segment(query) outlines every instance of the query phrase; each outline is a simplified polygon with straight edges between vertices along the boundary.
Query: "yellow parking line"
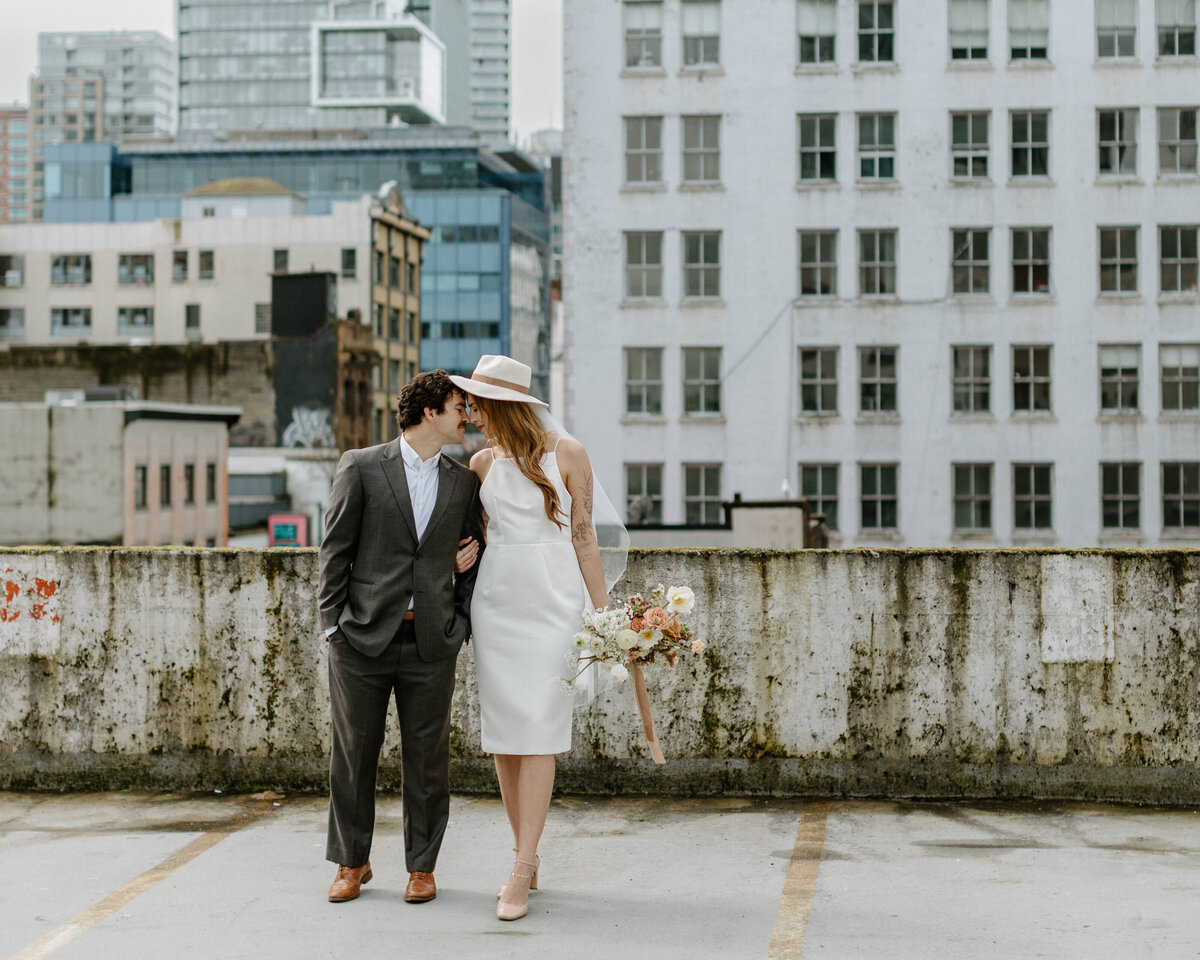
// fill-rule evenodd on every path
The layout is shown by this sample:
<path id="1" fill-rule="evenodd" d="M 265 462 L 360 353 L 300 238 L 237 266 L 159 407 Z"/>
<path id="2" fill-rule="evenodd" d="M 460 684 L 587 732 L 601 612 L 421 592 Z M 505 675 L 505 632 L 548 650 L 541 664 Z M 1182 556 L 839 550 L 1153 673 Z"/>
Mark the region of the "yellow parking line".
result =
<path id="1" fill-rule="evenodd" d="M 195 839 L 184 847 L 67 922 L 11 956 L 6 960 L 41 960 L 106 918 L 228 836 L 253 822 L 272 809 L 272 801 L 260 801 L 247 810 Z"/>
<path id="2" fill-rule="evenodd" d="M 802 811 L 795 842 L 777 914 L 767 960 L 797 960 L 801 957 L 818 869 L 825 840 L 829 803 L 823 801 L 806 804 Z"/>

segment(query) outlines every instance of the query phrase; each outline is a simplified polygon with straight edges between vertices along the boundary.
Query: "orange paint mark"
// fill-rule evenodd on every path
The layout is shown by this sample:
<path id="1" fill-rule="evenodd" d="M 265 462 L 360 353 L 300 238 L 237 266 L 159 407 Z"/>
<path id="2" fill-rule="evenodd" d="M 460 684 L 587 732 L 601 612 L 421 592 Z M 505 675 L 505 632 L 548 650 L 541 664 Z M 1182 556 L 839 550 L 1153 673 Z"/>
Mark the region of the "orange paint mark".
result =
<path id="1" fill-rule="evenodd" d="M 60 622 L 60 618 L 57 614 L 51 617 L 51 622 L 56 624 Z"/>
<path id="2" fill-rule="evenodd" d="M 45 604 L 42 603 L 32 605 L 30 612 L 31 617 L 36 620 L 42 619 L 45 614 Z"/>
<path id="3" fill-rule="evenodd" d="M 18 619 L 20 615 L 20 611 L 11 611 L 7 609 L 0 609 L 0 621 L 5 622 L 13 622 Z"/>
<path id="4" fill-rule="evenodd" d="M 6 581 L 4 585 L 6 597 L 6 602 L 11 602 L 16 597 L 20 590 L 19 586 L 16 582 L 9 580 L 11 581 Z"/>
<path id="5" fill-rule="evenodd" d="M 48 599 L 54 595 L 57 585 L 56 581 L 52 580 L 44 580 L 40 578 L 35 578 L 35 583 L 37 595 L 41 598 Z"/>

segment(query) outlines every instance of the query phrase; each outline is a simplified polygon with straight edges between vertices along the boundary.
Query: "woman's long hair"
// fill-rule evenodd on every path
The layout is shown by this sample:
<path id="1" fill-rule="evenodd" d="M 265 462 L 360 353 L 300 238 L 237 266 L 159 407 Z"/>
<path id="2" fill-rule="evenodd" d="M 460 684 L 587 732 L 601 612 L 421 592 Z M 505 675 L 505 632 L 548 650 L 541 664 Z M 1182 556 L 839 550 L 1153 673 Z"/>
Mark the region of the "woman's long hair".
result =
<path id="1" fill-rule="evenodd" d="M 472 395 L 469 401 L 481 410 L 487 419 L 487 430 L 491 443 L 513 458 L 522 474 L 542 492 L 546 516 L 561 529 L 567 525 L 559 517 L 565 517 L 557 490 L 541 468 L 540 461 L 546 450 L 548 435 L 531 406 L 522 402 L 496 400 Z"/>

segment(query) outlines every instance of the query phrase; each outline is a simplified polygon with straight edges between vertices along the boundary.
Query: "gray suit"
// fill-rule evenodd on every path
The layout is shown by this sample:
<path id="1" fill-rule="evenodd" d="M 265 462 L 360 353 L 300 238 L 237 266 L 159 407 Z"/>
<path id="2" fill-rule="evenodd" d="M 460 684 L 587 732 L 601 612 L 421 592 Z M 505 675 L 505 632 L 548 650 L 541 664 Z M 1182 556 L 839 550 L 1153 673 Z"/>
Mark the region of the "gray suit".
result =
<path id="1" fill-rule="evenodd" d="M 478 566 L 455 578 L 453 571 L 458 540 L 469 536 L 484 544 L 477 478 L 470 470 L 445 455 L 441 458 L 435 504 L 425 532 L 419 539 L 398 439 L 370 448 L 349 451 L 342 456 L 333 484 L 320 557 L 319 607 L 322 629 L 338 628 L 329 638 L 329 672 L 332 716 L 331 793 L 327 859 L 348 866 L 362 866 L 369 857 L 374 821 L 375 782 L 389 699 L 395 697 L 401 733 L 406 869 L 433 871 L 449 813 L 448 763 L 450 716 L 457 653 L 469 634 L 469 604 Z M 403 620 L 411 599 L 415 618 Z"/>

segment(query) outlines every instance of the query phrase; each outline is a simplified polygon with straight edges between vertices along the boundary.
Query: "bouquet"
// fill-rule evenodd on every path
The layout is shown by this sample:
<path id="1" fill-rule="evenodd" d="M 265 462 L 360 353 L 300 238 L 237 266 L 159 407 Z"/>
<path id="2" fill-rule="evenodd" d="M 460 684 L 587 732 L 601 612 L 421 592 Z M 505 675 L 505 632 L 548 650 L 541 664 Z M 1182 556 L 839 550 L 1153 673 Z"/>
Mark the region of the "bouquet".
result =
<path id="1" fill-rule="evenodd" d="M 660 657 L 673 667 L 681 652 L 700 653 L 704 647 L 703 641 L 694 637 L 692 630 L 681 618 L 693 609 L 695 601 L 693 590 L 686 586 L 665 587 L 660 584 L 653 588 L 648 599 L 638 593 L 604 611 L 584 610 L 580 631 L 575 634 L 574 643 L 579 652 L 576 664 L 578 672 L 564 683 L 569 690 L 588 667 L 595 663 L 616 683 L 628 679 L 631 669 L 650 664 Z"/>

